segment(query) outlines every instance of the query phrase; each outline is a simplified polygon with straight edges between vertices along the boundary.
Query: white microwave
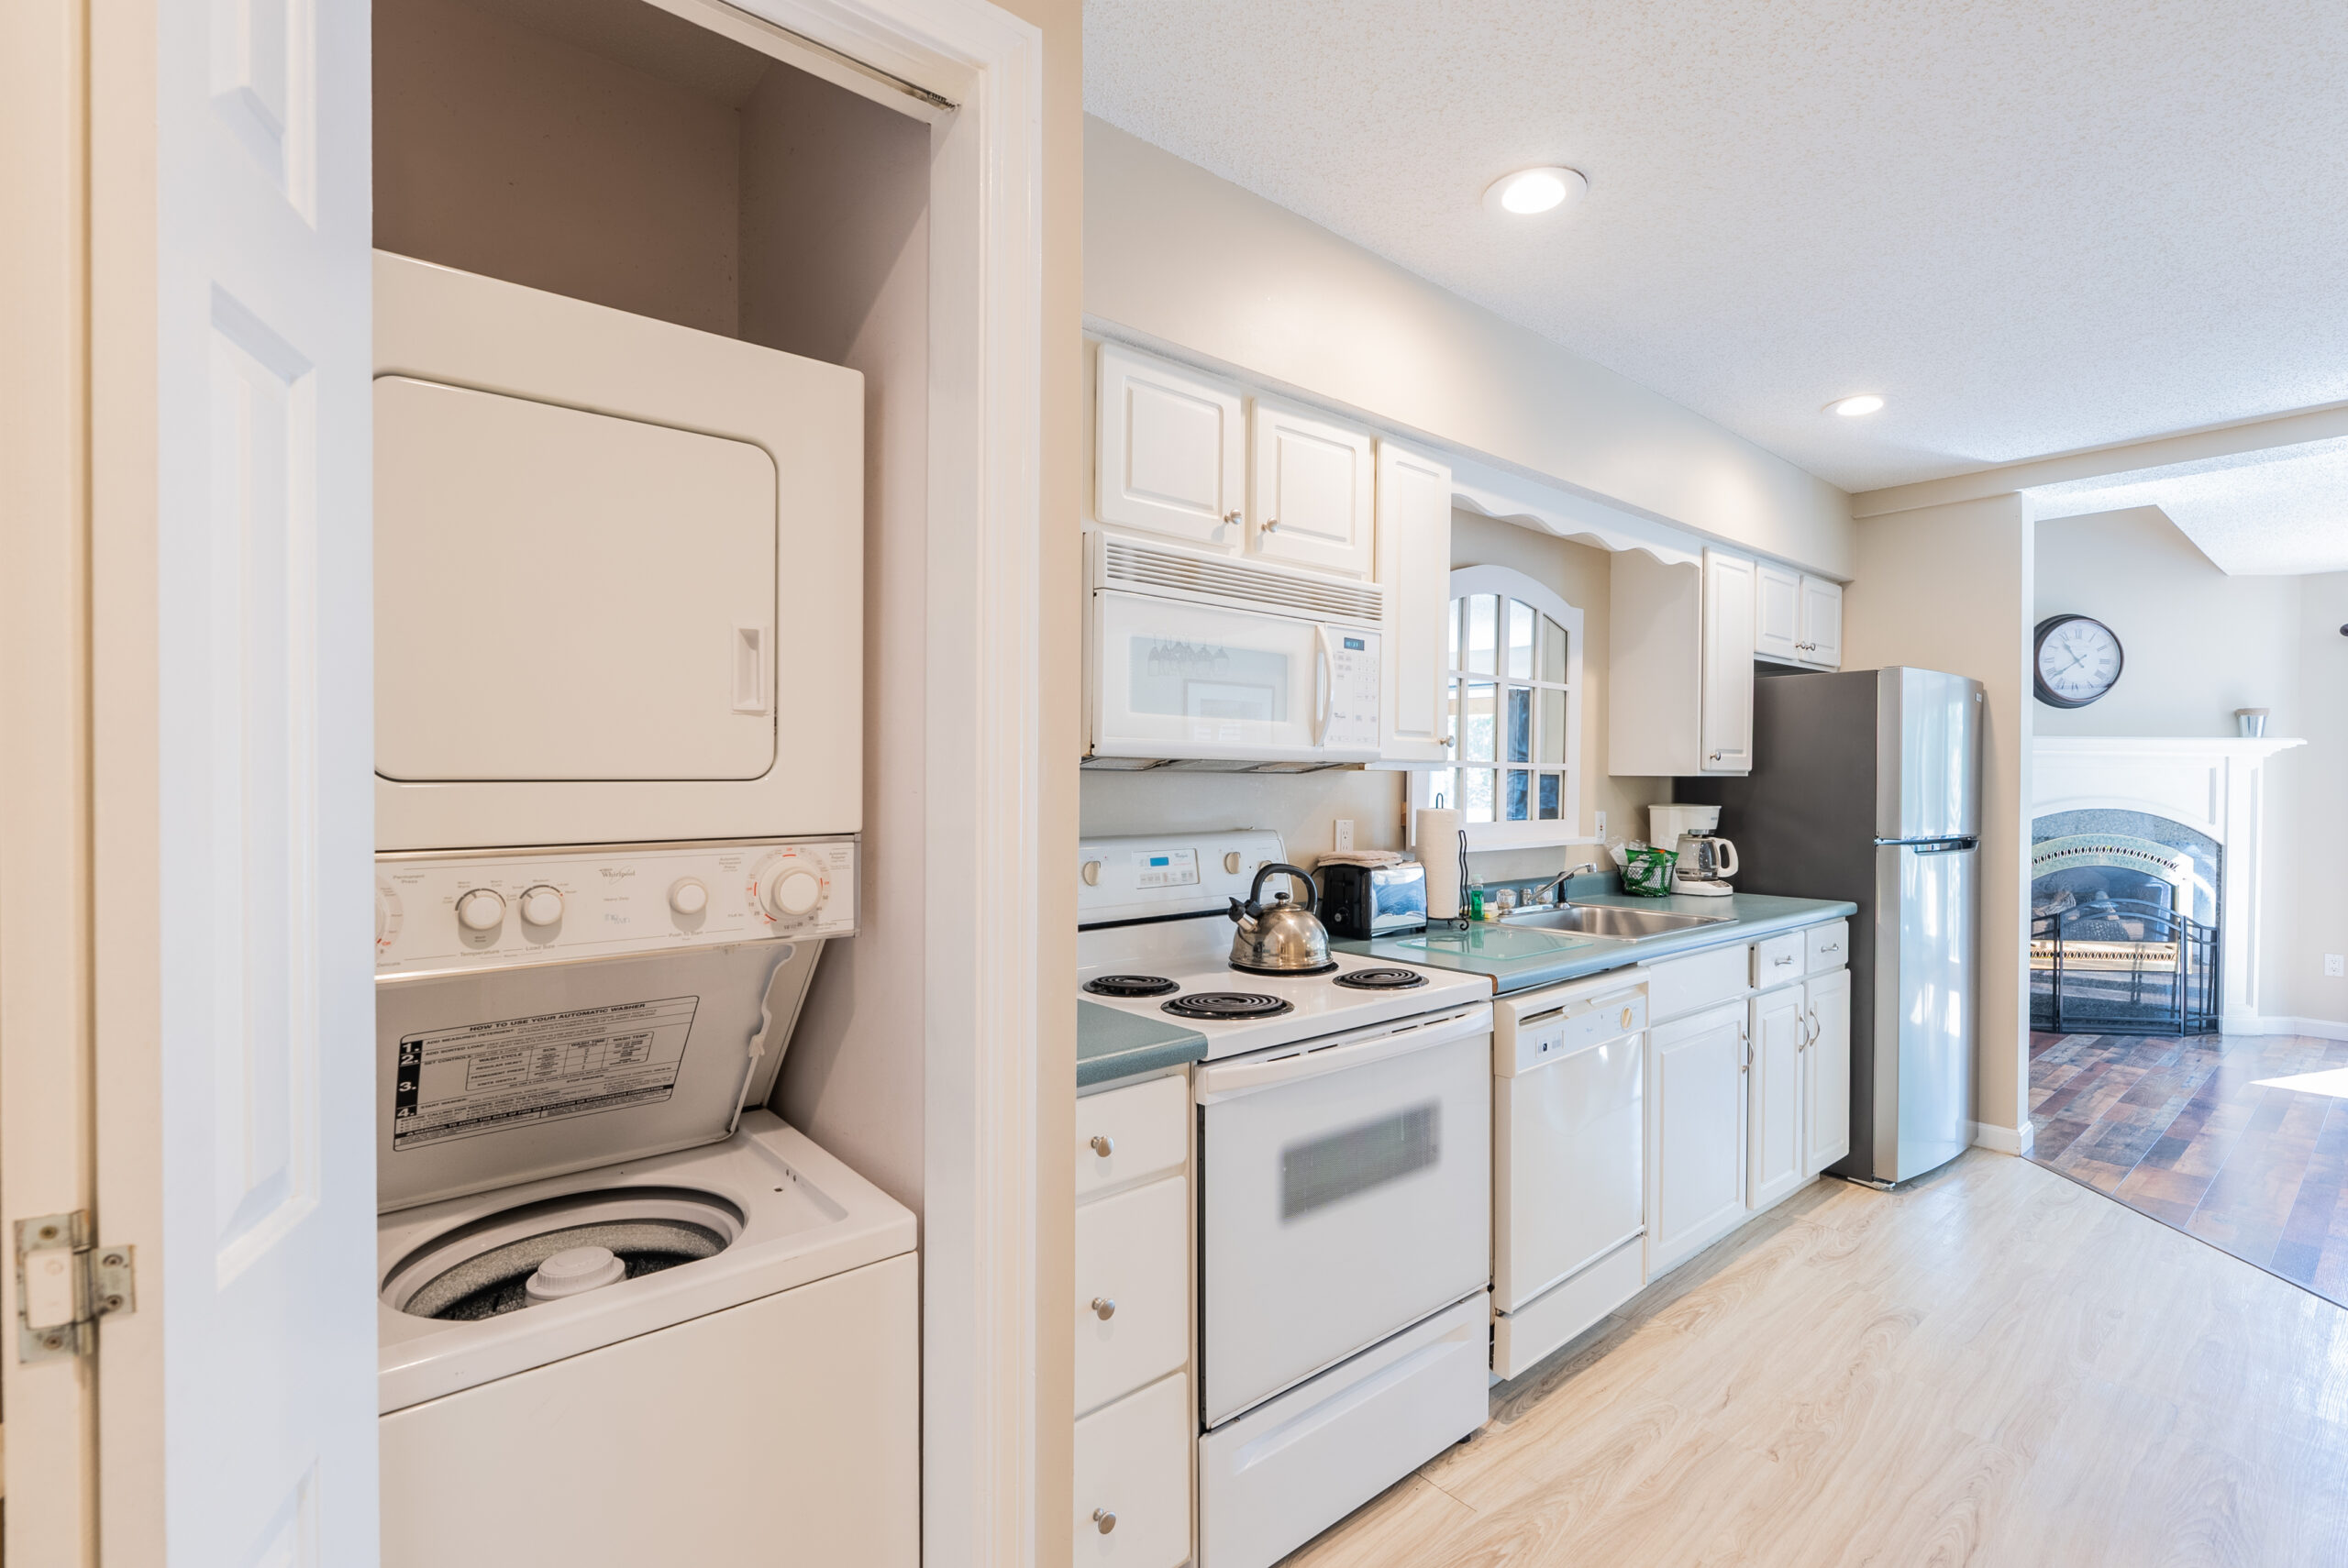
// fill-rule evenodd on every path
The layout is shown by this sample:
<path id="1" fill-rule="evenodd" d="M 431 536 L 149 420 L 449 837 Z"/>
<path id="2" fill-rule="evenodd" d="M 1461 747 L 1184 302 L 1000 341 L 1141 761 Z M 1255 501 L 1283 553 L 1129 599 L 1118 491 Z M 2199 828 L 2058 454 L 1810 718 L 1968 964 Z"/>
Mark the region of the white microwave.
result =
<path id="1" fill-rule="evenodd" d="M 1088 724 L 1086 767 L 1109 768 L 1188 764 L 1289 770 L 1375 761 L 1380 754 L 1382 591 L 1379 587 L 1149 542 L 1094 527 L 1087 535 L 1089 581 L 1085 681 Z"/>

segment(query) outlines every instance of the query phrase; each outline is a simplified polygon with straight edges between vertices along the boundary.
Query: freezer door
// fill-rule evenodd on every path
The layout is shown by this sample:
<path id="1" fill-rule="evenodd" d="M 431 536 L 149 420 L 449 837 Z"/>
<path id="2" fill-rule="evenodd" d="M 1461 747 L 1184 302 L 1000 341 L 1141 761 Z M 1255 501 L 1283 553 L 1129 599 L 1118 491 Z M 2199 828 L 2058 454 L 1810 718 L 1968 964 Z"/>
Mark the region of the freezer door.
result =
<path id="1" fill-rule="evenodd" d="M 1918 668 L 1892 668 L 1879 671 L 1877 700 L 1877 839 L 1908 841 L 1972 837 L 1980 833 L 1980 749 L 1984 697 L 1981 683 L 1961 676 Z"/>
<path id="2" fill-rule="evenodd" d="M 1877 851 L 1877 964 L 1874 990 L 1873 1176 L 1883 1181 L 1903 1180 L 1937 1167 L 1961 1154 L 1970 1142 L 1978 1016 L 1976 946 L 1979 849 L 1886 845 Z"/>

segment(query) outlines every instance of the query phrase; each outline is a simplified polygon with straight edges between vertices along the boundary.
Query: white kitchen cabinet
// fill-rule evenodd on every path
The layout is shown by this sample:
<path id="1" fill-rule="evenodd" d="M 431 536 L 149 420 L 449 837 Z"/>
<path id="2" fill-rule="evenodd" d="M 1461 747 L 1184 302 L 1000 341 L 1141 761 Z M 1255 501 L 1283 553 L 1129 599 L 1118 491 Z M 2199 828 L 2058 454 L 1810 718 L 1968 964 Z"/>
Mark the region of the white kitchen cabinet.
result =
<path id="1" fill-rule="evenodd" d="M 1755 657 L 1789 663 L 1800 661 L 1798 647 L 1803 637 L 1801 621 L 1803 576 L 1796 570 L 1770 562 L 1759 561 L 1755 569 Z"/>
<path id="2" fill-rule="evenodd" d="M 1755 563 L 1746 558 L 1708 549 L 1700 566 L 1663 564 L 1640 550 L 1621 552 L 1610 558 L 1608 767 L 1616 776 L 1740 774 L 1751 771 Z"/>
<path id="3" fill-rule="evenodd" d="M 1747 773 L 1752 766 L 1755 631 L 1754 619 L 1754 562 L 1744 558 L 1707 549 L 1704 561 L 1705 587 L 1701 708 L 1701 771 Z"/>
<path id="4" fill-rule="evenodd" d="M 1649 1220 L 1646 1240 L 1646 1275 L 1651 1279 L 1700 1250 L 1744 1219 L 1746 1008 L 1742 1002 L 1724 1005 L 1652 1030 L 1649 1038 Z"/>
<path id="5" fill-rule="evenodd" d="M 1076 1422 L 1073 1474 L 1073 1562 L 1082 1568 L 1174 1568 L 1191 1556 L 1191 1457 L 1194 1428 L 1185 1377 L 1176 1374 Z"/>
<path id="6" fill-rule="evenodd" d="M 1802 664 L 1825 668 L 1840 668 L 1844 586 L 1832 580 L 1804 575 L 1800 581 L 1800 630 L 1795 656 Z"/>
<path id="7" fill-rule="evenodd" d="M 1097 519 L 1236 552 L 1242 545 L 1246 453 L 1244 402 L 1239 392 L 1194 371 L 1105 342 L 1099 347 L 1095 512 Z"/>
<path id="8" fill-rule="evenodd" d="M 1747 1074 L 1745 1207 L 1756 1210 L 1769 1206 L 1799 1187 L 1806 1178 L 1803 1118 L 1805 1046 L 1808 1040 L 1805 987 L 1797 983 L 1761 993 L 1748 1002 L 1749 1069 Z"/>
<path id="9" fill-rule="evenodd" d="M 1086 1412 L 1186 1364 L 1190 1334 L 1187 1258 L 1191 1251 L 1187 1186 L 1178 1175 L 1078 1208 L 1075 1241 L 1075 1408 Z"/>
<path id="10" fill-rule="evenodd" d="M 1269 399 L 1257 398 L 1251 411 L 1253 469 L 1247 513 L 1248 548 L 1267 559 L 1366 579 L 1375 571 L 1375 460 L 1371 436 Z"/>
<path id="11" fill-rule="evenodd" d="M 1378 580 L 1386 589 L 1387 622 L 1384 642 L 1384 716 L 1381 755 L 1386 761 L 1434 761 L 1447 756 L 1446 672 L 1449 594 L 1452 474 L 1447 465 L 1385 440 L 1377 448 L 1376 524 Z"/>
<path id="12" fill-rule="evenodd" d="M 1814 1175 L 1845 1157 L 1850 1152 L 1850 1074 L 1851 1070 L 1850 976 L 1847 969 L 1837 969 L 1811 977 L 1802 988 L 1809 1043 L 1803 1053 L 1804 1145 L 1804 1175 Z M 1841 930 L 1839 922 L 1830 931 Z"/>

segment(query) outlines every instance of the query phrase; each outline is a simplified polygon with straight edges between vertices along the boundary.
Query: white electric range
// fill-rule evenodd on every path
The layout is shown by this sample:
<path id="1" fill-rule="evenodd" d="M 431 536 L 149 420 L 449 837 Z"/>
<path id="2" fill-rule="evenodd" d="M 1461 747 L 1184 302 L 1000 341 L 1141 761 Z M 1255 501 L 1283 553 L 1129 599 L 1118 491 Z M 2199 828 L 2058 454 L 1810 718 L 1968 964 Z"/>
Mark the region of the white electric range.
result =
<path id="1" fill-rule="evenodd" d="M 1277 834 L 1252 831 L 1090 840 L 1080 845 L 1080 988 L 1088 1000 L 1202 1032 L 1207 1058 L 1192 1070 L 1199 1176 L 1199 1568 L 1264 1568 L 1487 1419 L 1492 1004 L 1487 979 L 1337 955 L 1322 973 L 1272 976 L 1232 968 L 1229 900 L 1245 898 L 1259 867 L 1285 860 Z"/>

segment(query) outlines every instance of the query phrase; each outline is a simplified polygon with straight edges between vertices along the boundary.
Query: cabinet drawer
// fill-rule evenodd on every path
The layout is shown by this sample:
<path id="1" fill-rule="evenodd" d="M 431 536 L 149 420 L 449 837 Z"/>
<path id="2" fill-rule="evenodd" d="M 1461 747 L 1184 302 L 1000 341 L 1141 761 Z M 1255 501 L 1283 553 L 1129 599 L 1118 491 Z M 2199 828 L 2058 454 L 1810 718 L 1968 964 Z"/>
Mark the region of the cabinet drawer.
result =
<path id="1" fill-rule="evenodd" d="M 1079 1099 L 1076 1120 L 1076 1196 L 1080 1203 L 1091 1195 L 1182 1166 L 1189 1142 L 1189 1090 L 1186 1079 L 1178 1074 Z"/>
<path id="2" fill-rule="evenodd" d="M 1080 1411 L 1091 1409 L 1184 1364 L 1189 1342 L 1188 1272 L 1190 1230 L 1185 1179 L 1175 1175 L 1077 1209 L 1075 1243 L 1075 1407 Z"/>
<path id="3" fill-rule="evenodd" d="M 1751 988 L 1750 945 L 1737 944 L 1644 966 L 1649 988 L 1649 1019 L 1659 1021 L 1680 1016 L 1725 1001 L 1740 999 Z"/>
<path id="4" fill-rule="evenodd" d="M 1079 1568 L 1174 1568 L 1190 1557 L 1191 1424 L 1185 1379 L 1178 1373 L 1077 1422 L 1074 1429 L 1073 1562 Z"/>
<path id="5" fill-rule="evenodd" d="M 1804 933 L 1793 932 L 1764 938 L 1753 944 L 1752 985 L 1755 989 L 1766 989 L 1800 978 L 1804 972 Z"/>
<path id="6" fill-rule="evenodd" d="M 1847 921 L 1838 921 L 1807 928 L 1802 933 L 1805 944 L 1805 974 L 1816 974 L 1845 966 L 1849 960 L 1849 929 Z"/>

